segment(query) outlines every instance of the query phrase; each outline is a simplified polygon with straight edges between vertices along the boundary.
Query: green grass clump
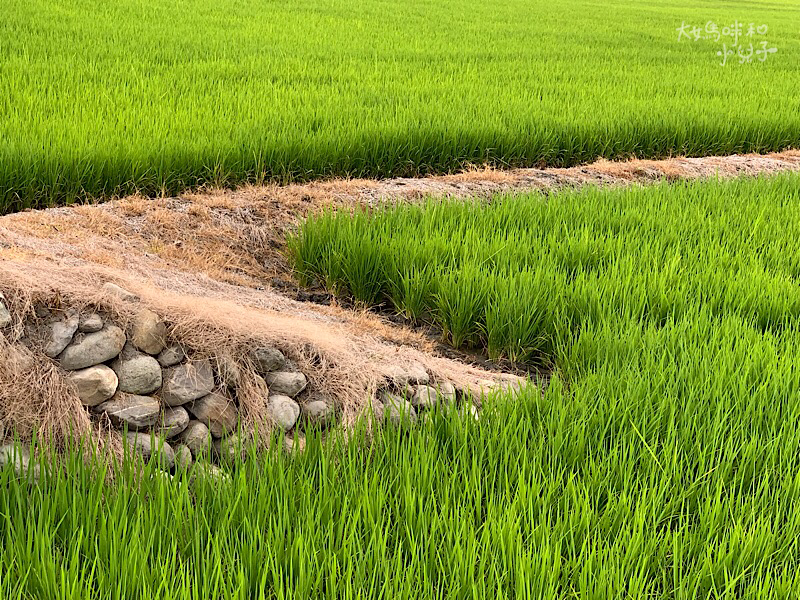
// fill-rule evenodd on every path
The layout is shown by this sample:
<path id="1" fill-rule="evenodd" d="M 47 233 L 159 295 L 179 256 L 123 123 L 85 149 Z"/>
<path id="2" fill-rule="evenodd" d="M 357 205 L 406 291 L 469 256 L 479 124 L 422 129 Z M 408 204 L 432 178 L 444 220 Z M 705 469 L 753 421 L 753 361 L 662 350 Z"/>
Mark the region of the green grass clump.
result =
<path id="1" fill-rule="evenodd" d="M 370 440 L 360 431 L 348 440 L 309 438 L 305 453 L 290 458 L 277 451 L 233 466 L 230 481 L 180 476 L 171 481 L 150 466 L 138 476 L 129 462 L 107 483 L 75 453 L 42 470 L 40 482 L 33 486 L 7 470 L 0 474 L 0 597 L 5 598 L 354 598 L 426 599 L 431 598 L 792 598 L 800 585 L 797 545 L 800 534 L 797 406 L 767 393 L 723 406 L 707 402 L 713 389 L 699 388 L 676 406 L 673 394 L 679 387 L 667 371 L 663 379 L 637 383 L 630 377 L 611 389 L 596 377 L 569 394 L 557 377 L 544 396 L 526 393 L 516 402 L 491 402 L 479 422 L 443 413 L 413 431 L 387 430 Z M 736 365 L 747 369 L 770 357 L 760 351 L 754 359 Z M 731 399 L 744 378 L 733 374 Z M 780 390 L 796 389 L 796 376 Z"/>
<path id="2" fill-rule="evenodd" d="M 329 213 L 307 220 L 290 246 L 300 275 L 324 279 L 330 264 L 341 270 L 347 262 L 384 265 L 380 271 L 364 270 L 364 278 L 380 283 L 382 300 L 403 307 L 407 274 L 425 271 L 424 297 L 414 299 L 417 318 L 437 322 L 452 341 L 480 345 L 496 358 L 520 359 L 541 356 L 555 367 L 557 388 L 540 401 L 528 397 L 517 410 L 531 411 L 516 424 L 528 436 L 525 449 L 512 450 L 503 434 L 487 441 L 500 461 L 519 451 L 525 467 L 507 476 L 509 499 L 528 494 L 523 512 L 533 520 L 509 520 L 536 542 L 532 561 L 556 558 L 559 574 L 570 573 L 571 587 L 556 587 L 551 597 L 758 598 L 793 597 L 799 588 L 800 561 L 795 531 L 800 523 L 800 227 L 800 175 L 718 181 L 495 198 L 490 202 L 435 202 L 349 214 Z M 536 535 L 543 523 L 558 527 L 573 516 L 581 521 L 570 528 L 570 544 L 585 550 L 577 564 Z M 538 503 L 556 488 L 563 502 L 540 513 Z M 480 334 L 467 338 L 453 337 L 470 319 Z M 528 431 L 531 422 L 544 426 L 539 432 Z M 341 294 L 348 291 L 347 282 L 337 280 Z M 345 238 L 360 235 L 359 245 Z"/>
<path id="3" fill-rule="evenodd" d="M 722 5 L 673 0 L 657 3 L 521 0 L 498 3 L 464 0 L 347 3 L 340 0 L 312 0 L 287 4 L 262 0 L 131 0 L 105 1 L 3 0 L 0 37 L 0 212 L 137 191 L 147 194 L 174 193 L 194 185 L 296 180 L 332 175 L 375 176 L 404 175 L 456 169 L 468 163 L 569 165 L 599 157 L 720 154 L 781 149 L 800 142 L 800 74 L 795 57 L 800 49 L 800 7 L 792 0 Z M 769 26 L 763 39 L 779 50 L 762 63 L 718 65 L 721 42 L 678 40 L 677 28 L 684 22 L 703 27 L 710 20 L 723 27 L 736 21 Z"/>
<path id="4" fill-rule="evenodd" d="M 316 279 L 365 304 L 385 303 L 416 320 L 436 323 L 452 345 L 485 348 L 492 358 L 523 361 L 547 354 L 567 363 L 575 343 L 599 326 L 665 326 L 702 315 L 717 319 L 739 318 L 760 332 L 778 333 L 800 326 L 800 296 L 796 290 L 800 269 L 800 250 L 794 246 L 794 236 L 800 234 L 800 177 L 795 175 L 766 179 L 673 184 L 613 191 L 596 189 L 544 197 L 537 194 L 495 198 L 491 203 L 452 201 L 358 211 L 355 215 L 331 212 L 309 219 L 288 243 L 295 267 L 302 280 Z"/>

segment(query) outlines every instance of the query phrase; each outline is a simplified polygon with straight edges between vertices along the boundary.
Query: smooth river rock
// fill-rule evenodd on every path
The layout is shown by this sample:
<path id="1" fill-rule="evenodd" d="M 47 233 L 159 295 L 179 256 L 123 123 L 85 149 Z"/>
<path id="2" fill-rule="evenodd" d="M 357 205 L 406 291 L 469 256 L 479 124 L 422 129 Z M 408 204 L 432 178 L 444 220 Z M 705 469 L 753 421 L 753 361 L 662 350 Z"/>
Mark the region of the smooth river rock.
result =
<path id="1" fill-rule="evenodd" d="M 258 347 L 253 352 L 253 357 L 256 363 L 257 370 L 264 374 L 282 369 L 286 364 L 286 359 L 282 352 L 272 347 Z"/>
<path id="2" fill-rule="evenodd" d="M 170 439 L 182 433 L 188 427 L 191 418 L 185 408 L 179 406 L 165 409 L 158 424 L 158 434 L 166 439 Z"/>
<path id="3" fill-rule="evenodd" d="M 442 399 L 437 389 L 431 386 L 421 385 L 415 389 L 410 401 L 412 405 L 415 409 L 428 409 L 432 408 L 440 403 Z"/>
<path id="4" fill-rule="evenodd" d="M 17 477 L 27 477 L 30 473 L 34 481 L 38 481 L 40 474 L 40 466 L 35 462 L 31 468 L 31 461 L 30 450 L 27 445 L 14 443 L 0 446 L 0 470 L 4 469 L 9 464 L 13 465 L 13 469 Z"/>
<path id="5" fill-rule="evenodd" d="M 424 366 L 420 363 L 414 362 L 411 366 L 406 369 L 408 376 L 408 383 L 416 385 L 425 385 L 429 383 L 430 377 Z"/>
<path id="6" fill-rule="evenodd" d="M 207 426 L 200 421 L 192 420 L 178 438 L 180 442 L 188 447 L 195 458 L 206 455 L 210 452 L 212 440 L 211 434 Z"/>
<path id="7" fill-rule="evenodd" d="M 272 418 L 278 426 L 285 431 L 292 429 L 297 421 L 300 414 L 300 406 L 291 398 L 284 395 L 273 395 L 269 397 L 268 410 Z"/>
<path id="8" fill-rule="evenodd" d="M 84 405 L 91 407 L 96 406 L 112 397 L 117 390 L 118 384 L 118 378 L 115 372 L 110 368 L 104 365 L 96 365 L 88 368 L 70 372 L 68 378 L 76 385 L 79 397 Z"/>
<path id="9" fill-rule="evenodd" d="M 112 359 L 120 353 L 125 345 L 126 337 L 121 328 L 110 325 L 97 332 L 77 335 L 71 344 L 65 348 L 59 357 L 61 367 L 66 370 L 77 370 L 100 364 Z"/>
<path id="10" fill-rule="evenodd" d="M 175 455 L 173 450 L 169 443 L 152 434 L 137 432 L 127 432 L 126 439 L 129 449 L 140 454 L 146 461 L 151 459 L 151 457 L 158 461 L 159 466 L 164 469 L 170 469 L 175 463 Z"/>
<path id="11" fill-rule="evenodd" d="M 310 425 L 318 427 L 325 427 L 332 424 L 335 420 L 336 416 L 334 406 L 322 400 L 313 400 L 302 405 L 301 410 L 304 421 Z"/>
<path id="12" fill-rule="evenodd" d="M 241 372 L 236 362 L 231 355 L 227 353 L 223 353 L 216 357 L 216 369 L 220 382 L 233 391 L 238 388 L 241 382 Z"/>
<path id="13" fill-rule="evenodd" d="M 114 425 L 118 427 L 126 426 L 132 430 L 141 430 L 149 428 L 157 423 L 160 415 L 160 404 L 154 397 L 134 395 L 119 392 L 109 400 L 96 407 L 96 411 L 106 413 Z"/>
<path id="14" fill-rule="evenodd" d="M 167 347 L 158 354 L 157 360 L 162 367 L 170 367 L 178 364 L 186 358 L 184 351 L 178 345 L 172 345 Z"/>
<path id="15" fill-rule="evenodd" d="M 134 346 L 141 351 L 151 355 L 158 355 L 166 346 L 167 331 L 166 326 L 158 315 L 148 309 L 142 309 L 136 315 L 132 324 L 132 330 L 131 341 Z"/>
<path id="16" fill-rule="evenodd" d="M 188 469 L 192 464 L 193 460 L 191 450 L 184 444 L 179 444 L 173 448 L 174 454 L 174 464 L 177 469 Z"/>
<path id="17" fill-rule="evenodd" d="M 54 322 L 50 324 L 50 332 L 49 339 L 44 350 L 45 355 L 51 358 L 55 358 L 69 345 L 78 329 L 79 321 L 79 316 L 76 314 L 68 317 L 64 320 Z"/>
<path id="18" fill-rule="evenodd" d="M 449 382 L 439 382 L 436 387 L 442 400 L 448 403 L 454 403 L 456 400 L 457 394 L 455 386 Z"/>
<path id="19" fill-rule="evenodd" d="M 101 330 L 104 324 L 102 317 L 96 313 L 80 316 L 78 331 L 85 333 L 93 333 Z"/>
<path id="20" fill-rule="evenodd" d="M 219 393 L 211 393 L 188 404 L 188 410 L 200 421 L 207 425 L 211 433 L 215 437 L 220 437 L 235 430 L 238 424 L 238 412 L 236 406 L 231 400 Z"/>
<path id="21" fill-rule="evenodd" d="M 224 438 L 214 440 L 213 445 L 214 453 L 220 462 L 228 464 L 236 463 L 237 461 L 246 459 L 246 447 L 242 438 L 238 434 L 234 434 Z"/>
<path id="22" fill-rule="evenodd" d="M 383 408 L 383 415 L 392 425 L 401 425 L 409 423 L 414 424 L 417 420 L 417 415 L 416 411 L 411 403 L 403 397 L 395 394 L 386 393 L 382 396 L 384 401 Z"/>
<path id="23" fill-rule="evenodd" d="M 282 371 L 280 372 L 265 373 L 265 378 L 271 394 L 294 397 L 304 390 L 307 385 L 307 380 L 305 374 L 298 372 L 290 372 Z"/>
<path id="24" fill-rule="evenodd" d="M 161 397 L 167 406 L 178 406 L 207 395 L 214 390 L 214 378 L 210 362 L 206 360 L 195 361 L 164 369 Z"/>
<path id="25" fill-rule="evenodd" d="M 111 365 L 119 380 L 119 390 L 130 394 L 145 395 L 152 393 L 162 386 L 162 373 L 161 368 L 157 360 L 151 356 L 138 352 L 131 345 L 126 345 L 119 358 L 113 361 Z"/>

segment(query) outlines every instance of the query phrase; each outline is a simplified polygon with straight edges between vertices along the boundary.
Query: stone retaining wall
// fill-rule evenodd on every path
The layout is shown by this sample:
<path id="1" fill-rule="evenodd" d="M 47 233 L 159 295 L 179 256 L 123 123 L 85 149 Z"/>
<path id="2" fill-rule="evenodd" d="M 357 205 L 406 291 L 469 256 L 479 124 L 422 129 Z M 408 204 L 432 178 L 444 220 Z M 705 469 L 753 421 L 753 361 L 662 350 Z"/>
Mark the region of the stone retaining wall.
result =
<path id="1" fill-rule="evenodd" d="M 38 308 L 36 322 L 27 338 L 60 368 L 89 414 L 124 432 L 128 446 L 148 458 L 155 455 L 167 470 L 188 466 L 199 458 L 221 462 L 241 451 L 240 410 L 237 392 L 242 382 L 241 364 L 226 354 L 200 359 L 169 337 L 167 323 L 150 309 L 140 308 L 125 326 L 103 313 Z M 286 433 L 286 449 L 303 448 L 303 430 L 309 426 L 326 428 L 337 421 L 337 407 L 310 388 L 308 378 L 280 349 L 264 345 L 251 348 L 246 364 L 255 366 L 259 388 L 263 388 L 268 414 L 274 424 Z M 477 418 L 478 408 L 449 382 L 433 382 L 424 365 L 416 364 L 409 368 L 393 368 L 370 404 L 377 423 L 414 423 L 436 405 L 462 405 L 464 411 Z M 4 428 L 0 422 L 0 465 L 15 456 L 8 443 L 3 447 Z M 0 327 L 6 327 L 12 319 L 0 297 Z M 128 291 L 108 283 L 114 294 L 124 299 L 136 300 Z"/>

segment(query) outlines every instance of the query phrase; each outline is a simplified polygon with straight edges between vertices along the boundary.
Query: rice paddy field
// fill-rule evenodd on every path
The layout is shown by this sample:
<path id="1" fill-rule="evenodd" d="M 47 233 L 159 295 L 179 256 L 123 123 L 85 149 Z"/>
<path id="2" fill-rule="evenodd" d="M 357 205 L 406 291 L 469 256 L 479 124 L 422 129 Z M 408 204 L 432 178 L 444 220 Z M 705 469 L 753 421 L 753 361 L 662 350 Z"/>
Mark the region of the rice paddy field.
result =
<path id="1" fill-rule="evenodd" d="M 39 473 L 0 469 L 0 598 L 186 598 L 597 599 L 800 598 L 800 173 L 767 176 L 504 194 L 481 198 L 347 205 L 307 213 L 283 244 L 240 203 L 181 204 L 199 219 L 225 209 L 229 224 L 246 214 L 249 239 L 282 248 L 297 284 L 356 307 L 434 335 L 457 356 L 481 357 L 502 369 L 546 375 L 517 395 L 501 391 L 485 399 L 479 419 L 439 405 L 415 426 L 309 431 L 304 452 L 285 453 L 283 439 L 224 466 L 225 476 L 212 476 L 200 466 L 170 475 L 131 456 L 114 465 L 81 447 L 37 445 Z M 0 11 L 0 214 L 131 194 L 172 195 L 198 187 L 452 172 L 472 166 L 570 166 L 597 159 L 776 151 L 800 145 L 800 5 L 796 2 L 617 2 L 520 0 L 440 2 L 201 0 L 5 0 Z M 727 55 L 736 22 L 741 45 L 775 52 Z M 32 252 L 1 243 L 2 260 L 28 261 Z M 41 220 L 35 235 L 69 235 Z M 98 255 L 99 265 L 122 264 L 126 257 Z M 60 268 L 90 269 L 73 254 Z M 158 213 L 165 228 L 170 207 Z"/>
<path id="2" fill-rule="evenodd" d="M 442 409 L 418 429 L 387 429 L 372 437 L 363 430 L 325 440 L 310 434 L 305 453 L 251 458 L 232 467 L 230 480 L 159 476 L 152 464 L 137 475 L 127 462 L 108 483 L 75 453 L 44 469 L 36 486 L 6 470 L 0 477 L 0 596 L 14 598 L 174 597 L 289 598 L 795 598 L 800 587 L 800 433 L 800 296 L 796 288 L 800 271 L 800 175 L 772 177 L 514 196 L 472 202 L 438 201 L 358 212 L 327 212 L 305 222 L 289 245 L 299 273 L 369 306 L 388 306 L 419 322 L 438 325 L 452 345 L 486 350 L 498 360 L 547 363 L 553 374 L 545 392 L 530 388 L 518 397 L 494 396 L 478 421 Z"/>
<path id="3" fill-rule="evenodd" d="M 667 2 L 510 0 L 499 4 L 470 0 L 431 2 L 312 0 L 284 3 L 267 0 L 121 0 L 111 3 L 98 0 L 4 0 L 0 24 L 0 212 L 128 193 L 173 194 L 192 186 L 309 179 L 335 175 L 382 177 L 448 171 L 479 162 L 497 165 L 569 165 L 601 157 L 729 154 L 736 152 L 777 150 L 800 143 L 800 76 L 796 58 L 800 45 L 800 7 L 792 0 L 727 4 L 673 0 Z M 724 27 L 740 23 L 739 42 L 777 50 L 741 64 L 738 54 L 718 58 L 736 39 Z M 705 39 L 677 31 L 683 24 L 701 28 Z M 746 37 L 751 23 L 763 32 Z M 718 31 L 706 36 L 709 21 Z"/>

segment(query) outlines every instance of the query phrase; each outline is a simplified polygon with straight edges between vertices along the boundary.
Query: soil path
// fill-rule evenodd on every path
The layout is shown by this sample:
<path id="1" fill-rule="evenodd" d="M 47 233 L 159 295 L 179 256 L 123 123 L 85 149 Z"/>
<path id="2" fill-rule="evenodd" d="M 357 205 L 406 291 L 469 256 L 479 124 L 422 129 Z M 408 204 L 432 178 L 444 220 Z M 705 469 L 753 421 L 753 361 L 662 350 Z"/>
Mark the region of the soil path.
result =
<path id="1" fill-rule="evenodd" d="M 472 170 L 458 174 L 415 179 L 363 180 L 336 180 L 284 186 L 253 186 L 232 190 L 211 190 L 167 198 L 129 197 L 97 205 L 83 205 L 19 213 L 0 217 L 0 291 L 13 292 L 22 273 L 50 280 L 39 283 L 56 295 L 65 292 L 57 287 L 69 284 L 70 278 L 95 277 L 97 281 L 134 281 L 178 295 L 226 301 L 310 321 L 333 321 L 397 344 L 410 344 L 427 352 L 435 349 L 429 338 L 374 314 L 306 301 L 316 299 L 296 287 L 283 253 L 286 236 L 303 217 L 332 205 L 344 208 L 390 201 L 410 201 L 427 196 L 486 196 L 497 193 L 532 190 L 550 191 L 587 185 L 628 185 L 655 181 L 757 175 L 800 170 L 800 150 L 772 154 L 616 162 L 602 160 L 589 165 L 563 169 Z"/>

